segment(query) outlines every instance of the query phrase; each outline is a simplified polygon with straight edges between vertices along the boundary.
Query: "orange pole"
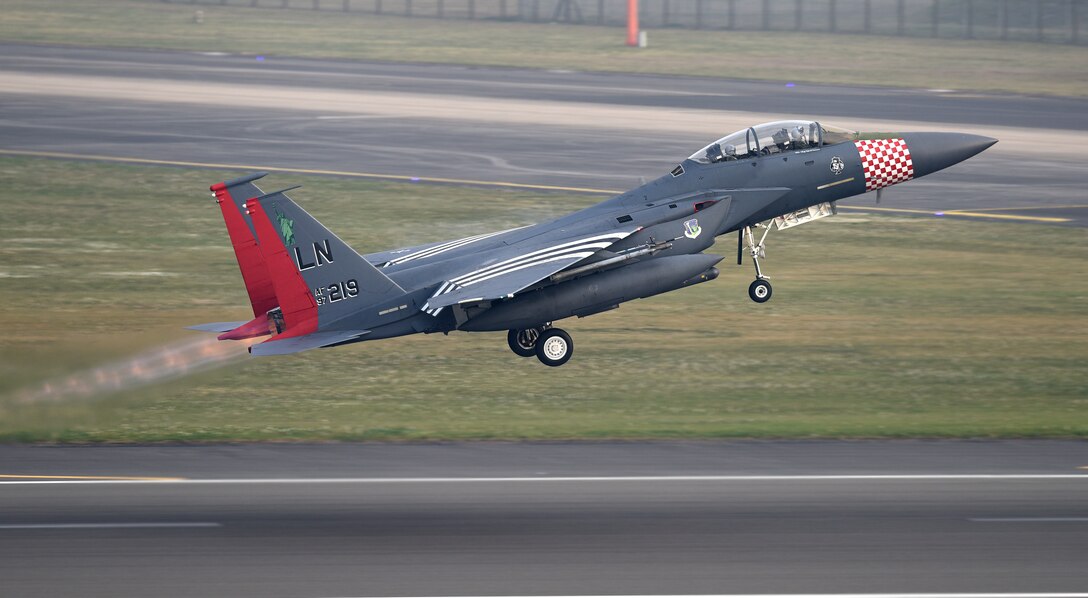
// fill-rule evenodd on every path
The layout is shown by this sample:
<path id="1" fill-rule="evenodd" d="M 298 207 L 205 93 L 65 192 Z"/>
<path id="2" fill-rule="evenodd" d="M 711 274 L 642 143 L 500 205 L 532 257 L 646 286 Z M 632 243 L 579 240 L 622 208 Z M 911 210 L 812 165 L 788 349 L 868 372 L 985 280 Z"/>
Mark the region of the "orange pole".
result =
<path id="1" fill-rule="evenodd" d="M 629 46 L 638 46 L 639 23 L 638 18 L 638 0 L 628 0 L 627 7 L 628 7 L 627 22 L 627 39 L 626 44 Z"/>

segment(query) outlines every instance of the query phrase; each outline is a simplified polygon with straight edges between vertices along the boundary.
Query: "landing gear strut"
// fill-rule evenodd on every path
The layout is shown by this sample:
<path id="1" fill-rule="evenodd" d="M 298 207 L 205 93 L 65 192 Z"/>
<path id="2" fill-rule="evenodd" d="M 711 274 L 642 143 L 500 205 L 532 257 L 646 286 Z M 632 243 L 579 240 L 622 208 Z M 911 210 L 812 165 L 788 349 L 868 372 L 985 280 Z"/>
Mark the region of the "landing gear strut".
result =
<path id="1" fill-rule="evenodd" d="M 747 226 L 741 231 L 741 238 L 749 252 L 755 268 L 756 280 L 751 283 L 748 290 L 749 296 L 754 302 L 763 303 L 770 299 L 772 295 L 772 287 L 767 276 L 763 274 L 758 259 L 765 256 L 765 241 L 771 229 L 771 225 L 757 224 L 753 227 Z M 757 244 L 752 228 L 765 228 Z M 740 262 L 741 251 L 738 246 L 738 265 Z"/>

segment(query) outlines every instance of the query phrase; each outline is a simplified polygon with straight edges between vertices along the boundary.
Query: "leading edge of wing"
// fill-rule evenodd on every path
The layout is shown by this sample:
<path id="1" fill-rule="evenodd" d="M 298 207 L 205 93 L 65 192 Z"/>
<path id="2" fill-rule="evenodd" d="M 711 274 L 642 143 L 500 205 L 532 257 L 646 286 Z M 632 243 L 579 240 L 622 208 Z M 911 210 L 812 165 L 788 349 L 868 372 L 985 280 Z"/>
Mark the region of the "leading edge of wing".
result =
<path id="1" fill-rule="evenodd" d="M 451 278 L 433 296 L 422 309 L 436 315 L 442 308 L 462 302 L 488 300 L 508 297 L 559 271 L 564 269 L 625 238 L 637 231 L 638 226 L 575 239 L 568 239 L 491 264 Z"/>
<path id="2" fill-rule="evenodd" d="M 436 242 L 364 255 L 365 260 L 380 268 L 384 268 L 402 265 L 423 260 L 424 262 L 429 259 L 459 248 L 531 226 L 530 225 L 499 231 L 481 234 L 453 240 Z"/>

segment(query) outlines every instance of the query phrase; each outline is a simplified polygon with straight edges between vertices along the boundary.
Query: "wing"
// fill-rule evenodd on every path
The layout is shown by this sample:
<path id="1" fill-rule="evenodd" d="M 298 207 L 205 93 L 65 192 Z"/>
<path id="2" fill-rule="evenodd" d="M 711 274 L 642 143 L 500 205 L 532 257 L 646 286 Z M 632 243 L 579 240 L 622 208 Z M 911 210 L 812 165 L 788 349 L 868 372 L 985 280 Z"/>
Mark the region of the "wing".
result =
<path id="1" fill-rule="evenodd" d="M 554 241 L 546 245 L 523 249 L 510 256 L 454 277 L 443 283 L 422 309 L 436 316 L 444 307 L 460 303 L 483 301 L 509 297 L 623 239 L 638 231 L 638 226 L 593 235 Z"/>
<path id="2" fill-rule="evenodd" d="M 366 260 L 377 267 L 382 268 L 429 259 L 453 250 L 479 242 L 499 235 L 517 230 L 524 227 L 482 234 L 450 241 L 444 241 L 403 248 L 365 255 Z"/>

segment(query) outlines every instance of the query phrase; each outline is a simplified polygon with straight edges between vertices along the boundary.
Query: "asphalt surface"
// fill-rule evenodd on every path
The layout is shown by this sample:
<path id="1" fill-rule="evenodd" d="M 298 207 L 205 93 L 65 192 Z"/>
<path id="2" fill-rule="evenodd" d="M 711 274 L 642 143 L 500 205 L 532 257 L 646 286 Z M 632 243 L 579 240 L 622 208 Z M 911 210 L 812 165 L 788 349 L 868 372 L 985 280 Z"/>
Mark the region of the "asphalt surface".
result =
<path id="1" fill-rule="evenodd" d="M 1080 592 L 1088 590 L 1088 442 L 823 442 L 191 446 L 151 447 L 0 447 L 0 504 L 0 596 L 351 596 L 917 592 Z M 518 101 L 560 107 L 486 125 L 450 110 L 408 118 L 308 105 L 248 108 L 237 100 L 153 102 L 125 97 L 0 91 L 0 150 L 320 170 L 621 190 L 658 175 L 724 131 L 700 125 L 740 112 L 833 116 L 845 127 L 855 119 L 915 122 L 944 129 L 994 126 L 1032 144 L 1005 143 L 952 169 L 887 191 L 882 207 L 930 212 L 958 209 L 1061 218 L 1088 225 L 1084 143 L 1037 151 L 1050 138 L 1068 140 L 1088 131 L 1088 103 L 1079 100 L 722 81 L 692 78 L 484 69 L 171 53 L 0 45 L 0 73 L 189 84 L 206 96 L 244 91 L 237 84 L 337 93 L 375 90 L 425 102 L 466 97 L 484 110 Z M 562 110 L 600 108 L 695 116 L 675 129 L 650 123 L 570 125 Z"/>
<path id="2" fill-rule="evenodd" d="M 208 164 L 337 171 L 428 178 L 441 178 L 622 191 L 668 171 L 681 159 L 726 132 L 714 122 L 735 122 L 739 113 L 762 119 L 820 116 L 848 128 L 856 123 L 892 122 L 917 130 L 969 130 L 1007 139 L 994 148 L 951 169 L 886 191 L 881 208 L 931 214 L 956 210 L 1037 218 L 1061 218 L 1077 225 L 1088 225 L 1087 147 L 1078 137 L 1088 134 L 1088 102 L 1081 99 L 988 95 L 926 90 L 899 90 L 711 80 L 696 78 L 367 63 L 246 56 L 0 45 L 0 74 L 100 79 L 108 85 L 115 80 L 194 86 L 170 102 L 140 101 L 120 92 L 112 97 L 0 92 L 0 150 L 68 153 Z M 368 96 L 362 96 L 350 114 L 303 102 L 256 108 L 245 106 L 245 91 L 229 87 L 242 84 L 253 86 L 265 100 L 280 90 L 338 94 L 395 94 L 405 106 L 445 101 L 472 102 L 478 109 L 471 118 L 455 109 L 405 115 L 367 111 Z M 490 106 L 529 101 L 534 111 L 518 119 L 483 124 Z M 634 114 L 627 119 L 572 127 L 574 109 Z M 842 205 L 873 206 L 872 195 L 845 201 Z M 681 116 L 680 126 L 650 126 L 657 120 Z M 290 173 L 277 175 L 285 186 L 292 184 Z"/>
<path id="3" fill-rule="evenodd" d="M 954 442 L 769 442 L 195 446 L 123 447 L 0 447 L 0 472 L 7 476 L 0 487 L 0 573 L 5 595 L 166 596 L 406 596 L 604 594 L 1082 592 L 1088 589 L 1088 471 L 1088 443 L 1052 441 Z M 184 481 L 107 481 L 70 476 L 187 477 Z"/>

